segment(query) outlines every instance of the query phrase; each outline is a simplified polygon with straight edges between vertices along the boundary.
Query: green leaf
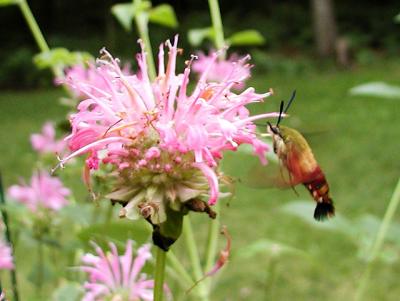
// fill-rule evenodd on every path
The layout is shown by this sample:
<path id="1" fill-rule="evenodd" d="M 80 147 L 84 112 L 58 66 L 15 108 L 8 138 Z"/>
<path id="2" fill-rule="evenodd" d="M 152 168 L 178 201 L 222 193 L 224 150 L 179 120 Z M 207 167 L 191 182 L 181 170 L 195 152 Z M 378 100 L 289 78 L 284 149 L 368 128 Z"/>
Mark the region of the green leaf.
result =
<path id="1" fill-rule="evenodd" d="M 394 17 L 394 22 L 396 23 L 400 23 L 400 13 L 398 14 Z"/>
<path id="2" fill-rule="evenodd" d="M 400 98 L 400 87 L 398 86 L 388 84 L 384 82 L 370 82 L 353 87 L 349 92 L 352 95 L 363 96 L 382 97 L 380 98 L 396 99 Z"/>
<path id="3" fill-rule="evenodd" d="M 132 21 L 134 17 L 134 11 L 133 4 L 131 3 L 119 3 L 121 4 L 116 4 L 111 7 L 111 11 L 112 13 L 120 23 L 122 26 L 126 31 L 130 31 L 132 27 Z"/>
<path id="4" fill-rule="evenodd" d="M 315 208 L 315 204 L 311 198 L 310 200 L 300 201 L 294 201 L 289 203 L 285 205 L 280 208 L 284 213 L 290 214 L 299 218 L 311 225 L 317 228 L 321 229 L 337 231 L 342 233 L 346 235 L 353 236 L 353 230 L 352 223 L 338 213 L 334 218 L 322 222 L 314 221 L 313 215 Z"/>
<path id="5" fill-rule="evenodd" d="M 109 241 L 117 241 L 125 243 L 129 239 L 135 240 L 138 244 L 142 244 L 148 241 L 151 231 L 149 227 L 145 221 L 134 221 L 125 219 L 119 221 L 107 223 L 95 224 L 87 227 L 83 229 L 78 233 L 78 237 L 83 243 L 87 243 L 91 241 L 94 241 L 101 246 L 106 246 Z"/>
<path id="6" fill-rule="evenodd" d="M 65 48 L 54 48 L 49 51 L 40 53 L 34 56 L 33 60 L 36 66 L 41 69 L 53 67 L 57 67 L 62 66 L 62 67 L 75 65 L 76 64 L 83 63 L 89 60 L 93 60 L 92 55 L 86 52 L 71 52 Z"/>
<path id="7" fill-rule="evenodd" d="M 239 46 L 258 45 L 263 45 L 265 42 L 265 40 L 261 33 L 256 30 L 245 30 L 243 31 L 237 32 L 230 36 L 227 40 L 228 43 L 233 46 Z"/>
<path id="8" fill-rule="evenodd" d="M 0 7 L 3 6 L 13 5 L 18 4 L 18 0 L 0 0 Z"/>
<path id="9" fill-rule="evenodd" d="M 151 1 L 141 1 L 139 2 L 135 1 L 132 3 L 124 3 L 116 4 L 111 7 L 111 12 L 117 19 L 125 30 L 129 32 L 132 28 L 132 22 L 134 18 L 138 16 L 138 14 L 146 14 L 151 7 Z"/>
<path id="10" fill-rule="evenodd" d="M 353 227 L 357 229 L 364 236 L 372 240 L 377 234 L 381 225 L 382 220 L 374 215 L 366 214 L 359 218 L 353 223 Z M 386 236 L 386 240 L 394 243 L 400 246 L 400 224 L 396 222 L 392 222 L 387 232 Z"/>
<path id="11" fill-rule="evenodd" d="M 88 215 L 89 217 L 92 213 L 93 209 L 93 204 L 87 203 L 77 203 L 69 205 L 63 208 L 62 209 L 59 213 L 60 216 L 69 223 L 72 221 L 77 225 L 87 225 L 89 221 L 88 220 Z"/>
<path id="12" fill-rule="evenodd" d="M 82 300 L 82 296 L 84 292 L 83 287 L 79 283 L 63 281 L 56 289 L 53 293 L 52 296 L 52 300 L 61 301 L 77 301 Z"/>
<path id="13" fill-rule="evenodd" d="M 273 257 L 278 257 L 282 255 L 290 254 L 299 255 L 307 255 L 304 251 L 279 242 L 267 239 L 260 239 L 238 250 L 235 254 L 240 258 L 250 258 L 256 256 L 263 255 L 267 255 Z"/>
<path id="14" fill-rule="evenodd" d="M 167 4 L 162 4 L 157 6 L 150 10 L 149 15 L 149 20 L 150 22 L 159 24 L 166 27 L 175 28 L 178 26 L 178 22 L 173 8 L 171 5 Z"/>
<path id="15" fill-rule="evenodd" d="M 40 265 L 38 261 L 37 263 L 37 258 L 36 261 L 32 264 L 31 269 L 28 275 L 28 280 L 37 286 L 38 285 L 42 285 L 51 281 L 56 277 L 56 275 L 54 271 L 54 267 L 47 262 L 44 262 Z M 32 251 L 30 255 L 32 256 Z"/>
<path id="16" fill-rule="evenodd" d="M 213 35 L 213 29 L 210 27 L 206 27 L 208 28 L 204 28 L 192 29 L 188 31 L 188 37 L 189 43 L 193 46 L 198 46 L 202 43 L 204 39 L 209 38 L 207 39 L 212 39 Z"/>

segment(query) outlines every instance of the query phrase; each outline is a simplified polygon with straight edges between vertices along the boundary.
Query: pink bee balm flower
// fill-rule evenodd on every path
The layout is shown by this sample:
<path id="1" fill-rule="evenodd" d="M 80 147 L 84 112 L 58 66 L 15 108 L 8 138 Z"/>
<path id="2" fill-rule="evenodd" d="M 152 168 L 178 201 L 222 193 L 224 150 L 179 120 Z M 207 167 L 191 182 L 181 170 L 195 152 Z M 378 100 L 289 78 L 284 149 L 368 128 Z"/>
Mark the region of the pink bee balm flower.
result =
<path id="1" fill-rule="evenodd" d="M 88 280 L 84 285 L 86 292 L 82 300 L 83 301 L 123 300 L 131 301 L 148 300 L 153 300 L 153 292 L 154 280 L 146 280 L 146 275 L 140 272 L 147 260 L 151 259 L 150 247 L 149 243 L 138 249 L 136 258 L 133 255 L 132 242 L 130 239 L 127 243 L 124 255 L 119 256 L 116 246 L 112 243 L 109 244 L 111 251 L 105 254 L 103 250 L 98 246 L 94 245 L 97 255 L 87 253 L 82 258 L 83 265 L 79 268 L 88 274 Z"/>
<path id="2" fill-rule="evenodd" d="M 31 142 L 33 149 L 41 153 L 61 153 L 65 150 L 66 146 L 66 142 L 62 140 L 56 140 L 55 136 L 55 129 L 53 123 L 47 121 L 42 128 L 42 133 L 31 134 Z"/>
<path id="3" fill-rule="evenodd" d="M 78 64 L 69 68 L 65 72 L 65 78 L 55 81 L 58 83 L 66 83 L 72 93 L 75 97 L 79 99 L 83 99 L 87 98 L 87 91 L 90 91 L 90 94 L 94 95 L 101 96 L 103 91 L 108 91 L 110 87 L 108 81 L 104 78 L 103 74 L 104 73 L 97 69 L 102 69 L 102 66 L 96 67 L 94 62 L 89 62 L 86 66 L 82 64 Z M 129 75 L 130 69 L 127 64 L 122 71 L 124 74 Z"/>
<path id="4" fill-rule="evenodd" d="M 139 72 L 128 77 L 120 69 L 119 62 L 104 50 L 98 62 L 100 66 L 96 70 L 107 83 L 107 90 L 96 86 L 96 93 L 93 93 L 94 86 L 84 86 L 73 83 L 87 97 L 78 106 L 78 112 L 71 116 L 72 133 L 66 138 L 73 153 L 61 160 L 60 166 L 73 157 L 83 154 L 87 154 L 86 169 L 96 169 L 103 164 L 112 164 L 115 171 L 109 176 L 116 176 L 117 180 L 113 192 L 107 196 L 125 205 L 120 215 L 134 219 L 142 215 L 154 225 L 167 221 L 168 210 L 180 211 L 187 207 L 187 202 L 208 195 L 209 206 L 215 204 L 218 199 L 220 175 L 218 165 L 225 151 L 234 151 L 242 144 L 252 144 L 255 153 L 265 163 L 265 155 L 269 146 L 257 138 L 253 121 L 261 118 L 276 117 L 278 113 L 268 113 L 251 116 L 246 106 L 261 101 L 272 93 L 256 94 L 253 88 L 249 88 L 240 93 L 235 93 L 230 90 L 239 81 L 245 78 L 237 76 L 238 68 L 242 68 L 242 64 L 232 64 L 233 69 L 223 80 L 211 83 L 207 81 L 208 75 L 217 63 L 217 54 L 214 54 L 196 83 L 192 92 L 188 93 L 189 79 L 193 56 L 182 73 L 176 73 L 177 37 L 173 43 L 167 40 L 168 60 L 166 67 L 164 61 L 164 45 L 160 46 L 157 78 L 151 82 L 148 74 L 146 56 L 142 45 L 142 51 L 137 57 Z M 87 178 L 90 172 L 85 172 Z"/>
<path id="5" fill-rule="evenodd" d="M 231 80 L 236 81 L 235 85 L 232 86 L 237 89 L 243 89 L 245 85 L 244 86 L 244 81 L 250 77 L 250 70 L 251 66 L 247 62 L 251 56 L 248 55 L 241 58 L 236 54 L 232 54 L 229 59 L 223 59 L 221 58 L 215 59 L 215 53 L 211 53 L 207 55 L 201 52 L 198 55 L 198 59 L 194 61 L 192 67 L 193 71 L 201 76 L 206 70 L 211 63 L 211 68 L 208 70 L 206 79 L 211 82 L 223 82 L 227 79 Z"/>
<path id="6" fill-rule="evenodd" d="M 14 268 L 14 265 L 13 260 L 11 247 L 7 244 L 4 241 L 0 240 L 0 270 L 7 269 L 5 270 L 10 270 Z"/>
<path id="7" fill-rule="evenodd" d="M 70 190 L 63 186 L 62 182 L 58 178 L 50 176 L 46 171 L 39 171 L 32 176 L 30 185 L 14 185 L 8 188 L 8 192 L 9 196 L 16 201 L 25 205 L 33 212 L 35 212 L 42 208 L 49 209 L 56 212 L 69 203 L 66 197 L 70 196 Z"/>

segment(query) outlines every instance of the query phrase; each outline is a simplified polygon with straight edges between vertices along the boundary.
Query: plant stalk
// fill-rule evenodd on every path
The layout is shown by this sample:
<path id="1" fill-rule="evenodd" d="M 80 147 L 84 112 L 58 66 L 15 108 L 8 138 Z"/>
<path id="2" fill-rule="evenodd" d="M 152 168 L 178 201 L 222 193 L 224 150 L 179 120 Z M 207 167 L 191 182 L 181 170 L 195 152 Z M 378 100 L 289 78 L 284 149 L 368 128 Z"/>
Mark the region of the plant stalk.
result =
<path id="1" fill-rule="evenodd" d="M 26 0 L 19 0 L 18 4 L 25 19 L 39 48 L 41 52 L 46 52 L 50 50 L 48 45 L 36 21 Z"/>
<path id="2" fill-rule="evenodd" d="M 214 30 L 214 43 L 216 48 L 218 49 L 222 49 L 225 45 L 223 28 L 220 10 L 218 0 L 208 0 L 211 17 L 212 22 L 212 26 Z"/>
<path id="3" fill-rule="evenodd" d="M 206 254 L 205 273 L 209 272 L 212 268 L 214 266 L 217 252 L 218 237 L 220 228 L 220 221 L 219 216 L 220 218 L 219 209 L 219 202 L 217 202 L 213 208 L 213 210 L 217 213 L 216 218 L 210 221 L 209 228 Z M 210 279 L 205 279 L 206 283 L 208 287 L 208 291 L 210 291 L 211 287 L 211 283 Z"/>
<path id="4" fill-rule="evenodd" d="M 14 246 L 12 241 L 11 232 L 8 219 L 8 215 L 4 207 L 6 203 L 4 191 L 3 186 L 1 172 L 0 174 L 0 203 L 3 207 L 1 211 L 2 216 L 4 225 L 5 227 L 5 237 L 7 242 L 11 247 L 11 254 L 13 259 L 14 265 L 14 269 L 10 270 L 11 282 L 14 299 L 12 300 L 16 301 L 19 301 L 19 295 L 17 281 L 16 269 L 15 254 Z"/>
<path id="5" fill-rule="evenodd" d="M 44 258 L 43 241 L 41 236 L 37 240 L 37 244 L 38 267 L 36 283 L 37 285 L 37 295 L 40 299 L 42 297 L 44 280 Z"/>
<path id="6" fill-rule="evenodd" d="M 375 262 L 384 242 L 384 240 L 389 229 L 392 220 L 398 206 L 400 202 L 400 177 L 396 186 L 387 208 L 383 219 L 373 244 L 369 255 L 368 260 L 367 266 L 363 274 L 356 293 L 355 298 L 356 301 L 362 301 L 371 273 L 374 262 Z"/>
<path id="7" fill-rule="evenodd" d="M 151 82 L 156 78 L 156 72 L 154 59 L 149 35 L 148 26 L 148 16 L 146 12 L 140 12 L 136 13 L 134 18 L 140 38 L 144 44 L 145 48 L 146 57 L 148 65 L 148 71 Z M 141 7 L 142 0 L 134 0 L 133 3 L 137 10 Z"/>
<path id="8" fill-rule="evenodd" d="M 183 222 L 183 234 L 185 239 L 186 247 L 188 251 L 190 262 L 193 269 L 193 274 L 196 281 L 202 279 L 204 275 L 201 266 L 200 258 L 193 231 L 189 216 L 190 215 L 185 215 Z M 203 301 L 208 301 L 208 292 L 207 288 L 202 281 L 197 284 L 198 288 L 197 289 L 199 293 L 199 298 Z"/>
<path id="9" fill-rule="evenodd" d="M 33 15 L 31 10 L 26 0 L 19 0 L 18 5 L 29 27 L 38 47 L 42 53 L 50 51 L 50 49 L 44 37 L 34 16 Z M 58 78 L 62 77 L 62 72 L 60 68 L 52 67 L 51 69 L 54 75 Z"/>
<path id="10" fill-rule="evenodd" d="M 161 249 L 162 248 L 156 247 L 157 251 L 156 256 L 156 261 L 154 279 L 155 279 L 154 290 L 154 301 L 162 301 L 163 299 L 163 289 L 165 270 L 166 256 L 166 252 Z"/>
<path id="11" fill-rule="evenodd" d="M 175 255 L 171 250 L 169 250 L 167 255 L 167 259 L 169 264 L 178 275 L 179 273 L 179 278 L 182 283 L 183 288 L 189 289 L 194 283 L 194 281 L 192 278 L 178 259 Z"/>

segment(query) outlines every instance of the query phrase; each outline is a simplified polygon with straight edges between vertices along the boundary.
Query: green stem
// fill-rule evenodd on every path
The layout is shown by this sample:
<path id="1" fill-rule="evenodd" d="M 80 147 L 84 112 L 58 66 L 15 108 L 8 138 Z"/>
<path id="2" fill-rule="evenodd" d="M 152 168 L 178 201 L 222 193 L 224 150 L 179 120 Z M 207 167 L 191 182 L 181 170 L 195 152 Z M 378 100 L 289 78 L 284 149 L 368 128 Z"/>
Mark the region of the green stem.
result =
<path id="1" fill-rule="evenodd" d="M 219 202 L 217 202 L 217 203 L 213 208 L 213 209 L 217 214 L 215 219 L 210 221 L 208 235 L 208 240 L 207 244 L 206 257 L 205 272 L 209 272 L 211 270 L 215 263 L 216 253 L 217 255 L 217 250 L 218 236 L 220 228 L 219 211 Z M 207 279 L 206 282 L 208 286 L 208 290 L 210 291 L 210 287 L 211 283 L 210 279 Z"/>
<path id="2" fill-rule="evenodd" d="M 24 17 L 39 48 L 41 52 L 46 52 L 50 51 L 50 49 L 44 37 L 34 16 L 33 15 L 31 10 L 26 0 L 19 0 L 18 5 Z M 59 78 L 62 77 L 62 72 L 60 68 L 52 67 L 52 71 L 55 76 Z"/>
<path id="3" fill-rule="evenodd" d="M 192 226 L 190 220 L 189 215 L 185 215 L 183 222 L 183 233 L 185 240 L 186 245 L 189 255 L 190 262 L 193 269 L 193 274 L 196 281 L 202 279 L 204 275 L 201 266 L 199 254 L 194 236 Z M 198 286 L 199 296 L 203 301 L 208 301 L 208 292 L 207 288 L 204 284 L 204 282 L 200 282 L 196 285 Z"/>
<path id="4" fill-rule="evenodd" d="M 363 274 L 356 293 L 355 300 L 363 300 L 363 296 L 369 280 L 372 268 L 372 266 L 376 259 L 381 249 L 388 230 L 390 226 L 392 220 L 398 206 L 400 202 L 400 177 L 391 198 L 378 232 L 374 242 L 372 246 L 367 265 L 366 269 Z"/>
<path id="5" fill-rule="evenodd" d="M 135 21 L 140 38 L 145 46 L 146 55 L 148 66 L 148 71 L 151 82 L 156 78 L 156 72 L 153 54 L 150 40 L 149 36 L 148 25 L 148 16 L 146 12 L 140 12 L 135 14 Z M 142 0 L 133 0 L 134 6 L 138 10 L 142 4 Z"/>
<path id="6" fill-rule="evenodd" d="M 109 203 L 106 209 L 105 218 L 105 222 L 106 224 L 110 224 L 113 220 L 114 206 L 113 207 L 111 203 Z"/>
<path id="7" fill-rule="evenodd" d="M 169 250 L 167 255 L 167 259 L 169 264 L 178 275 L 179 273 L 179 280 L 182 284 L 183 288 L 189 289 L 194 283 L 194 281 L 187 271 L 171 250 Z"/>
<path id="8" fill-rule="evenodd" d="M 39 48 L 41 52 L 46 52 L 50 50 L 48 45 L 36 21 L 28 5 L 26 0 L 19 0 L 18 4 L 27 23 Z"/>
<path id="9" fill-rule="evenodd" d="M 274 258 L 273 256 L 268 259 L 267 261 L 266 272 L 264 283 L 264 291 L 265 295 L 264 300 L 272 300 L 273 298 L 273 290 L 275 282 L 276 276 L 276 268 L 277 262 Z"/>
<path id="10" fill-rule="evenodd" d="M 218 49 L 222 49 L 225 45 L 223 27 L 222 23 L 220 10 L 218 0 L 208 0 L 211 17 L 213 29 L 214 29 L 214 43 L 216 48 Z"/>
<path id="11" fill-rule="evenodd" d="M 37 242 L 38 244 L 38 250 L 37 248 L 38 254 L 38 267 L 36 283 L 37 283 L 37 294 L 39 298 L 42 297 L 43 286 L 44 276 L 44 271 L 43 267 L 44 263 L 43 244 L 42 238 L 40 237 Z"/>
<path id="12" fill-rule="evenodd" d="M 162 301 L 163 299 L 163 288 L 164 280 L 165 268 L 166 256 L 166 252 L 164 251 L 160 248 L 156 247 L 157 251 L 156 258 L 155 272 L 154 277 L 155 281 L 154 288 L 154 301 Z"/>
<path id="13" fill-rule="evenodd" d="M 19 301 L 19 295 L 17 281 L 16 269 L 15 256 L 15 250 L 14 248 L 15 246 L 12 241 L 11 232 L 8 220 L 8 215 L 6 211 L 3 206 L 1 210 L 3 221 L 5 228 L 5 234 L 6 240 L 11 247 L 12 256 L 14 264 L 14 269 L 10 270 L 12 289 L 15 301 Z M 5 206 L 6 203 L 2 181 L 1 172 L 0 175 L 0 205 Z"/>

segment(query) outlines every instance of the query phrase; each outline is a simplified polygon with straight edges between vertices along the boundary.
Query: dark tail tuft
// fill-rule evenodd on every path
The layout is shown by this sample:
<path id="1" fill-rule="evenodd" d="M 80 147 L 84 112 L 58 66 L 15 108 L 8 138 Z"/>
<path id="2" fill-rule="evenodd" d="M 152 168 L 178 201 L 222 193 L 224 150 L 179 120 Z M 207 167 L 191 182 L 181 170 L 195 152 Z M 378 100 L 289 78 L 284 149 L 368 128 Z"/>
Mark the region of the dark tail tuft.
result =
<path id="1" fill-rule="evenodd" d="M 314 212 L 314 219 L 318 221 L 322 221 L 326 220 L 326 219 L 334 216 L 335 214 L 335 210 L 334 206 L 332 202 L 318 202 Z"/>

